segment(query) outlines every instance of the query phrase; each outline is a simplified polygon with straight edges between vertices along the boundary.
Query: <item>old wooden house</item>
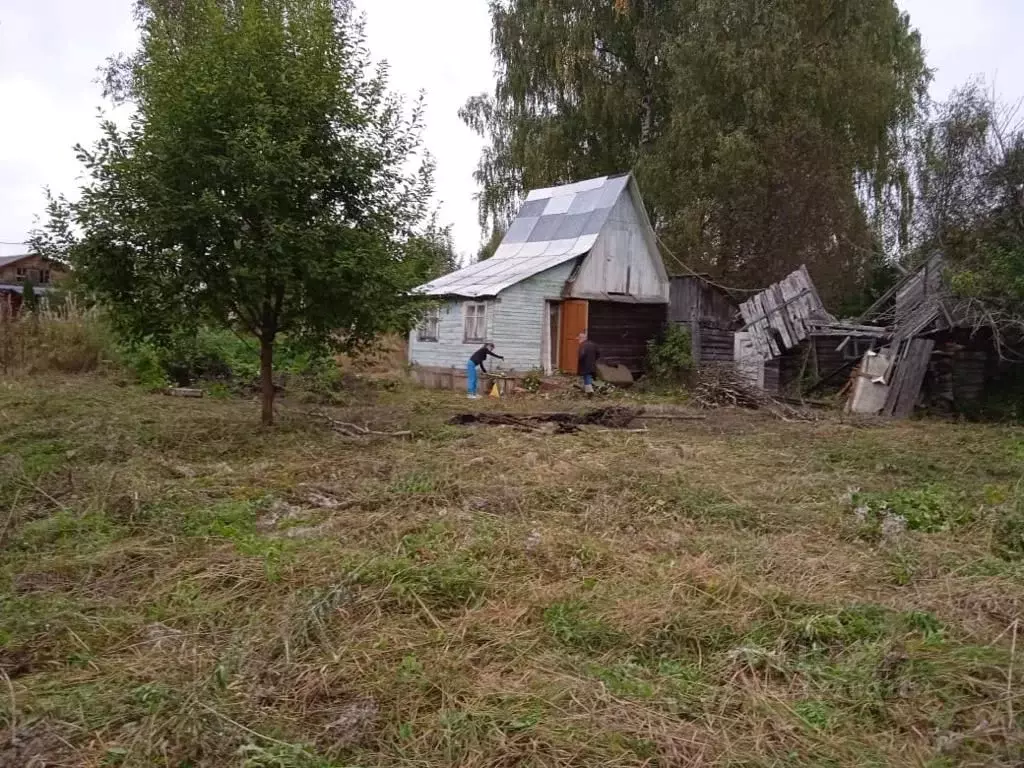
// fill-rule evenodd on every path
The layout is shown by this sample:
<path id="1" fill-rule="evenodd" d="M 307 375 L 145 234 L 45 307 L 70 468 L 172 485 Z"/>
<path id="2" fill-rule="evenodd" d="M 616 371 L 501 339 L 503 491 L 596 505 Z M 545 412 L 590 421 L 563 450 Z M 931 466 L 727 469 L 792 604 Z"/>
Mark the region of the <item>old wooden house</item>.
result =
<path id="1" fill-rule="evenodd" d="M 0 256 L 0 300 L 8 310 L 16 312 L 21 306 L 26 285 L 31 285 L 34 293 L 38 296 L 45 296 L 53 286 L 66 276 L 66 269 L 61 265 L 31 252 L 17 255 Z"/>
<path id="2" fill-rule="evenodd" d="M 648 341 L 657 336 L 665 322 L 670 283 L 637 184 L 630 173 L 531 191 L 494 255 L 417 288 L 420 294 L 438 298 L 438 304 L 409 335 L 409 359 L 420 382 L 437 386 L 459 386 L 468 357 L 485 342 L 493 342 L 505 360 L 497 366 L 512 375 L 532 371 L 576 373 L 579 332 L 585 330 L 601 348 L 604 359 L 620 362 L 636 372 L 641 368 Z"/>

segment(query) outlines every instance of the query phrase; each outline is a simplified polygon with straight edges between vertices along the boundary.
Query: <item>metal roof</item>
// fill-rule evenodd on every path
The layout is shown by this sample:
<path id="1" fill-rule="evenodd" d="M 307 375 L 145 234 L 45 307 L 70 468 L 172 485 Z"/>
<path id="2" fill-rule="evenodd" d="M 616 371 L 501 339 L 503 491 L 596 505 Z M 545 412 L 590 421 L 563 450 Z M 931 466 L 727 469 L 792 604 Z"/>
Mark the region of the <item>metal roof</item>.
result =
<path id="1" fill-rule="evenodd" d="M 589 252 L 595 244 L 612 208 L 629 183 L 630 174 L 598 178 L 571 184 L 531 191 L 495 253 L 490 259 L 478 262 L 419 287 L 416 292 L 440 296 L 449 295 L 469 297 L 495 296 L 503 290 L 532 276 Z"/>

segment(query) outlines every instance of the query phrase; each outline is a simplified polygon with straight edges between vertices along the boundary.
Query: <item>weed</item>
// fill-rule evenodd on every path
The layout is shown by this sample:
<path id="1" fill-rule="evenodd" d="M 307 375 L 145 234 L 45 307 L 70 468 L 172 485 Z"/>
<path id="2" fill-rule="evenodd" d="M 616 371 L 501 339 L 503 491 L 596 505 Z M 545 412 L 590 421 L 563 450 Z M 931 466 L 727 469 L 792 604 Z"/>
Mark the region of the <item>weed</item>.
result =
<path id="1" fill-rule="evenodd" d="M 594 615 L 589 605 L 580 601 L 570 600 L 552 604 L 544 610 L 543 617 L 544 625 L 550 635 L 559 643 L 574 650 L 586 652 L 600 652 L 619 646 L 624 640 L 623 634 L 612 627 L 601 617 Z"/>
<path id="2" fill-rule="evenodd" d="M 868 535 L 884 535 L 888 526 L 897 521 L 908 529 L 930 533 L 943 532 L 963 525 L 973 520 L 973 513 L 961 496 L 939 486 L 926 486 L 921 488 L 901 490 L 886 494 L 856 494 L 852 500 L 863 527 L 862 533 Z"/>
<path id="3" fill-rule="evenodd" d="M 464 558 L 449 558 L 423 563 L 407 557 L 381 558 L 370 562 L 352 574 L 352 578 L 358 583 L 379 585 L 402 604 L 414 608 L 422 602 L 440 609 L 453 609 L 473 604 L 484 595 L 488 588 L 486 573 L 482 567 Z"/>
<path id="4" fill-rule="evenodd" d="M 815 700 L 803 700 L 795 703 L 792 708 L 802 724 L 814 731 L 825 731 L 831 729 L 836 719 L 836 714 L 830 705 L 824 702 Z"/>

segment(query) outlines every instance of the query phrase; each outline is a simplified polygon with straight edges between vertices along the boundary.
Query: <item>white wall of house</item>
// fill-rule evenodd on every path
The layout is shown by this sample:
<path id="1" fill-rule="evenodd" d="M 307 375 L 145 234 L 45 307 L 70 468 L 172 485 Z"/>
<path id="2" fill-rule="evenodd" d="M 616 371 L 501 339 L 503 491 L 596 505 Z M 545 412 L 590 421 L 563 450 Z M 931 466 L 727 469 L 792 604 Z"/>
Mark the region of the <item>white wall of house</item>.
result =
<path id="1" fill-rule="evenodd" d="M 495 302 L 491 300 L 476 300 L 472 301 L 453 300 L 442 303 L 438 310 L 439 316 L 437 341 L 420 341 L 418 328 L 413 329 L 409 338 L 409 359 L 412 364 L 433 367 L 464 367 L 469 357 L 483 345 L 481 341 L 465 341 L 465 326 L 464 311 L 467 304 L 482 304 L 486 306 L 487 339 L 492 336 L 495 319 L 494 312 Z"/>
<path id="2" fill-rule="evenodd" d="M 409 342 L 409 359 L 414 365 L 462 369 L 473 352 L 480 348 L 481 342 L 466 342 L 464 313 L 466 304 L 482 303 L 486 305 L 487 341 L 495 343 L 495 352 L 505 357 L 504 361 L 491 359 L 486 367 L 510 371 L 524 372 L 543 367 L 542 355 L 545 348 L 545 334 L 549 332 L 547 321 L 547 300 L 560 298 L 563 287 L 573 268 L 572 261 L 534 276 L 506 289 L 496 298 L 479 302 L 472 300 L 448 300 L 440 307 L 437 341 L 420 341 L 417 328 L 411 332 Z"/>
<path id="3" fill-rule="evenodd" d="M 573 284 L 572 293 L 573 297 L 609 300 L 637 300 L 655 302 L 668 302 L 669 283 L 661 265 L 660 256 L 647 240 L 646 229 L 632 194 L 628 188 L 619 198 L 597 240 Z"/>

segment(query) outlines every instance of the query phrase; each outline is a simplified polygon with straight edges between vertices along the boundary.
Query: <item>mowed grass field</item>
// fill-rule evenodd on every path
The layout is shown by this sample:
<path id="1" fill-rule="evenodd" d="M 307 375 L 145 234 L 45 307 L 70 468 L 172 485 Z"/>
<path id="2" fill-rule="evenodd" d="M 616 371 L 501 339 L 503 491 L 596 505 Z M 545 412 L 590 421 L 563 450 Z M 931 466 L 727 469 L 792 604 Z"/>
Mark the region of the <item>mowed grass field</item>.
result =
<path id="1" fill-rule="evenodd" d="M 445 419 L 468 407 L 463 396 L 382 385 L 353 392 L 331 417 L 381 430 L 412 430 L 412 438 L 344 438 L 298 403 L 283 402 L 279 427 L 261 431 L 252 401 L 167 398 L 85 375 L 4 380 L 0 389 L 0 766 L 247 766 L 251 768 L 319 768 L 349 766 L 1018 766 L 1024 760 L 1024 434 L 1017 428 L 920 421 L 902 423 L 786 422 L 761 413 L 711 410 L 704 421 L 652 422 L 644 433 L 592 429 L 570 436 L 448 426 Z M 526 399 L 478 406 L 541 410 L 586 404 Z"/>

